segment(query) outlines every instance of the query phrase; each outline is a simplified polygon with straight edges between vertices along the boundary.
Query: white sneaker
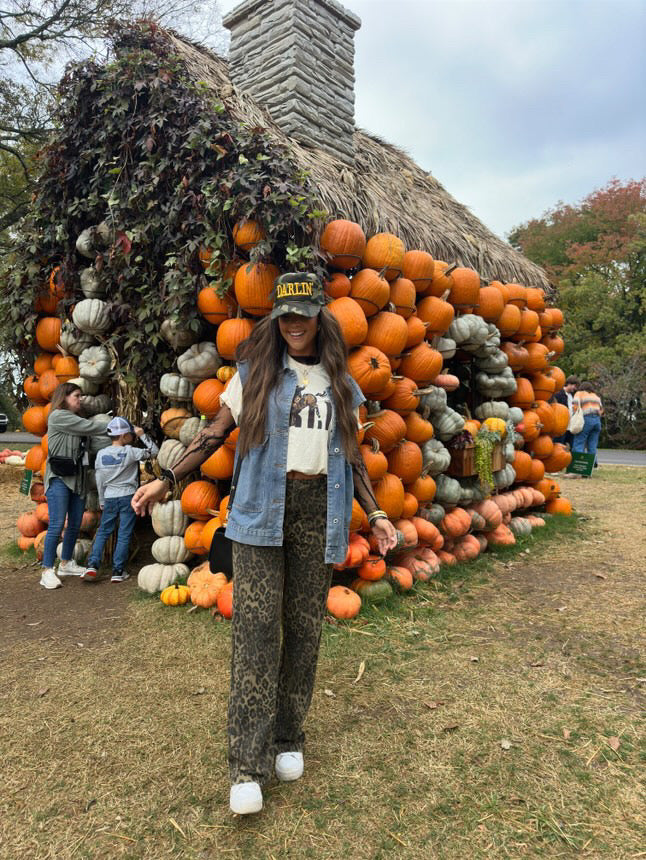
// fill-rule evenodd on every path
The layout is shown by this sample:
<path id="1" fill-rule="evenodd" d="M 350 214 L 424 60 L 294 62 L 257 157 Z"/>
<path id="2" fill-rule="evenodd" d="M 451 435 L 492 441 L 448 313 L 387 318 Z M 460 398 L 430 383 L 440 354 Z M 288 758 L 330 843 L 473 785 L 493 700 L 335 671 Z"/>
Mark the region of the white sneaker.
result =
<path id="1" fill-rule="evenodd" d="M 302 752 L 284 752 L 276 755 L 275 762 L 275 769 L 276 777 L 281 781 L 291 781 L 299 779 L 302 775 L 304 770 L 304 761 Z"/>
<path id="2" fill-rule="evenodd" d="M 257 782 L 246 782 L 232 785 L 230 791 L 230 808 L 233 813 L 241 815 L 256 813 L 262 810 L 263 802 L 261 787 Z"/>
<path id="3" fill-rule="evenodd" d="M 55 573 L 54 568 L 44 568 L 41 577 L 39 584 L 47 589 L 55 589 L 62 586 L 62 583 Z"/>
<path id="4" fill-rule="evenodd" d="M 82 576 L 85 574 L 86 568 L 78 565 L 74 560 L 69 560 L 67 561 L 61 561 L 58 568 L 58 576 Z"/>

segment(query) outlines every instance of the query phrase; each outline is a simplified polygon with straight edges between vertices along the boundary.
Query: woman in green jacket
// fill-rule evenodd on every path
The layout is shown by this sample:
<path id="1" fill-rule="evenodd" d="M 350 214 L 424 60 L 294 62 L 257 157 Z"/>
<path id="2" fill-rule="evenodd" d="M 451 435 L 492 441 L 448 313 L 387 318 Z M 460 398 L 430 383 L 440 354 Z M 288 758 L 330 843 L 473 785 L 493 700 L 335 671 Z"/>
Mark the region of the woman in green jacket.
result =
<path id="1" fill-rule="evenodd" d="M 48 504 L 49 522 L 44 544 L 43 568 L 40 583 L 45 589 L 54 589 L 62 585 L 59 576 L 72 575 L 81 576 L 86 569 L 74 563 L 73 553 L 85 507 L 85 499 L 87 492 L 87 447 L 90 442 L 88 438 L 105 436 L 105 445 L 110 444 L 105 432 L 109 418 L 98 417 L 87 419 L 80 416 L 82 392 L 74 383 L 63 383 L 55 389 L 48 421 L 48 454 L 44 479 L 45 491 Z M 57 545 L 67 517 L 67 524 L 64 535 L 58 577 L 54 568 Z"/>

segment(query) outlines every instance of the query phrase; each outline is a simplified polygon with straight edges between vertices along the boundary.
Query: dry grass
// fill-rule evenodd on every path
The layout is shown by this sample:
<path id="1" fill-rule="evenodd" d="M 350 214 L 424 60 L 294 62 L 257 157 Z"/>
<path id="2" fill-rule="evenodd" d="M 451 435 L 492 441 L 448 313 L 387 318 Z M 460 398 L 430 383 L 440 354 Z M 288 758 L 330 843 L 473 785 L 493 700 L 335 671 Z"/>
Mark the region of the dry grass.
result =
<path id="1" fill-rule="evenodd" d="M 553 527 L 557 539 L 534 541 L 531 556 L 506 553 L 455 572 L 415 596 L 364 615 L 359 625 L 326 627 L 314 701 L 308 722 L 307 773 L 300 783 L 268 786 L 264 814 L 241 820 L 228 814 L 225 726 L 229 652 L 229 625 L 141 598 L 130 603 L 127 622 L 117 643 L 82 648 L 34 641 L 16 647 L 6 661 L 0 691 L 4 788 L 0 800 L 0 855 L 4 858 L 347 858 L 518 858 L 551 857 L 629 858 L 643 850 L 644 804 L 639 779 L 639 687 L 645 673 L 638 663 L 643 619 L 641 568 L 646 539 L 634 520 L 646 500 L 637 470 L 606 469 L 591 481 L 562 482 L 586 520 Z M 355 684 L 362 660 L 366 670 Z"/>

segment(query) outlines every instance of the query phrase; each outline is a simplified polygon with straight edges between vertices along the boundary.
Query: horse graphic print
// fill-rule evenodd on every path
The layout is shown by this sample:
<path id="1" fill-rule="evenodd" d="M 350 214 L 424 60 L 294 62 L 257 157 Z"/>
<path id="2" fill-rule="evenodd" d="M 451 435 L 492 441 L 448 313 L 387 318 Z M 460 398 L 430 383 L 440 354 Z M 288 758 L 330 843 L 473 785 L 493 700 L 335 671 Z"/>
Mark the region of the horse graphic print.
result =
<path id="1" fill-rule="evenodd" d="M 325 392 L 314 393 L 310 392 L 304 393 L 306 386 L 297 386 L 291 408 L 290 417 L 290 427 L 324 430 L 329 430 L 332 418 L 332 410 L 330 402 Z"/>

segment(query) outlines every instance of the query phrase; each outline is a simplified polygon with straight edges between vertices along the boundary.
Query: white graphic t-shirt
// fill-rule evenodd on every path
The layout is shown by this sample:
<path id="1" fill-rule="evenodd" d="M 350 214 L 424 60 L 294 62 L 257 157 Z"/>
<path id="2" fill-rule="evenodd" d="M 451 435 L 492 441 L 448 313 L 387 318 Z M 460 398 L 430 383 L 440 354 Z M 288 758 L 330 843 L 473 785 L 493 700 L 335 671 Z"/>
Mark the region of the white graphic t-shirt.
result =
<path id="1" fill-rule="evenodd" d="M 321 364 L 309 365 L 300 362 L 287 355 L 288 367 L 296 372 L 298 381 L 291 407 L 286 470 L 299 472 L 310 475 L 327 474 L 329 436 L 332 423 L 332 407 L 328 390 L 330 383 L 329 376 Z M 243 390 L 239 374 L 235 374 L 220 397 L 220 402 L 228 406 L 237 424 L 243 405 Z M 356 409 L 357 421 L 359 413 Z"/>

